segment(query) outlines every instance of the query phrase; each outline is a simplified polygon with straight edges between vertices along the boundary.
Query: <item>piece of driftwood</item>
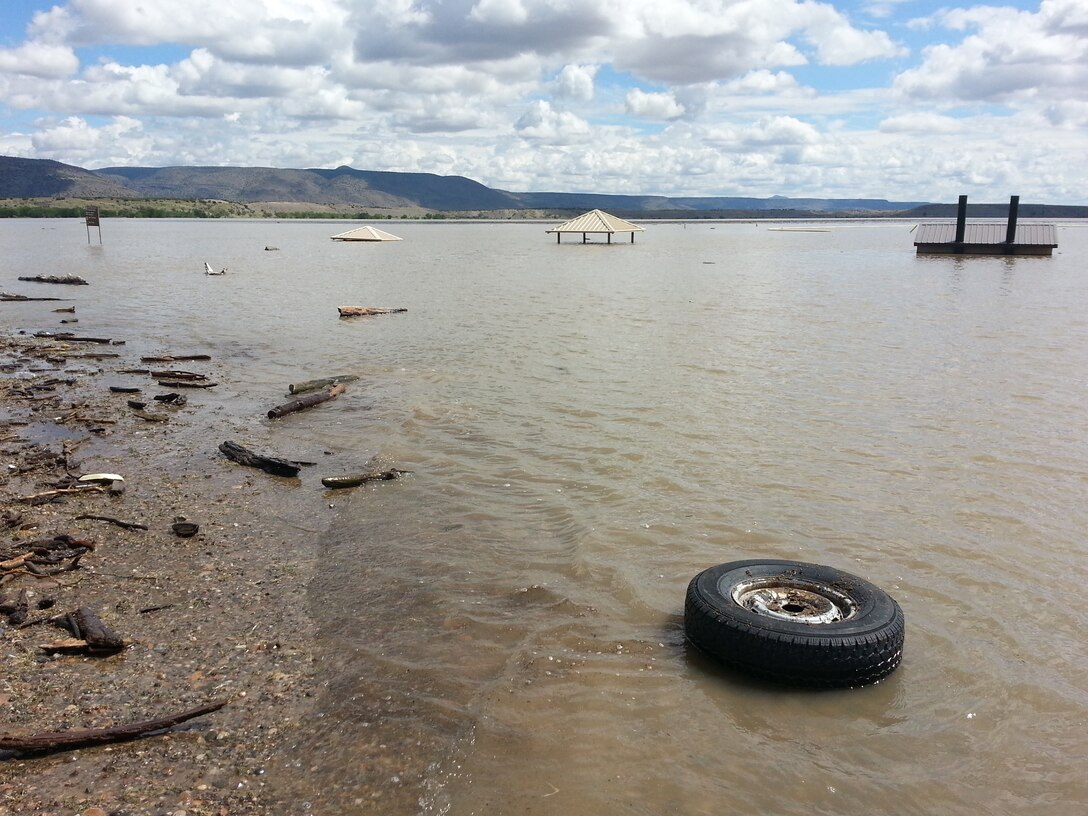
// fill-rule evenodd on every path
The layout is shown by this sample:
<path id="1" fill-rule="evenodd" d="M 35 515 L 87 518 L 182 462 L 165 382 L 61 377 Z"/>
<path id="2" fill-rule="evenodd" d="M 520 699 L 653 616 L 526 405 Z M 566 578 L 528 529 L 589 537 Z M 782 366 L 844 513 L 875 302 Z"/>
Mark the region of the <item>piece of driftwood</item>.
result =
<path id="1" fill-rule="evenodd" d="M 347 389 L 343 384 L 337 384 L 325 391 L 300 397 L 278 406 L 268 411 L 267 415 L 270 419 L 277 418 L 317 405 L 336 398 Z"/>
<path id="2" fill-rule="evenodd" d="M 108 345 L 113 344 L 124 344 L 122 343 L 116 343 L 110 338 L 83 336 L 77 336 L 69 332 L 58 332 L 40 331 L 34 333 L 34 337 L 59 340 L 66 342 L 84 342 Z"/>
<path id="3" fill-rule="evenodd" d="M 215 387 L 219 384 L 215 382 L 205 382 L 189 380 L 158 380 L 158 385 L 165 388 L 211 388 Z"/>
<path id="4" fill-rule="evenodd" d="M 274 475 L 287 476 L 296 476 L 301 468 L 315 463 L 288 460 L 277 457 L 270 457 L 257 454 L 232 441 L 225 441 L 219 445 L 219 450 L 230 459 L 244 465 L 257 468 Z"/>
<path id="5" fill-rule="evenodd" d="M 128 530 L 136 530 L 145 531 L 149 529 L 146 525 L 137 523 L 127 522 L 109 516 L 88 514 L 75 516 L 75 520 L 98 520 L 110 523 Z"/>
<path id="6" fill-rule="evenodd" d="M 10 603 L 5 600 L 0 601 L 0 613 L 8 615 L 8 624 L 14 627 L 19 626 L 25 622 L 29 613 L 29 596 L 27 590 L 23 588 L 14 603 Z"/>
<path id="7" fill-rule="evenodd" d="M 75 610 L 50 619 L 53 623 L 70 632 L 74 638 L 85 642 L 85 651 L 97 654 L 114 653 L 123 649 L 126 644 L 122 637 L 104 623 L 94 611 L 87 607 L 80 607 Z"/>
<path id="8" fill-rule="evenodd" d="M 360 378 L 356 375 L 341 375 L 310 380 L 288 385 L 288 390 L 290 394 L 298 394 L 317 390 L 341 383 L 353 382 Z"/>
<path id="9" fill-rule="evenodd" d="M 27 736 L 9 735 L 0 735 L 0 749 L 24 752 L 43 752 L 72 749 L 94 745 L 126 741 L 149 735 L 221 709 L 228 701 L 223 700 L 170 716 L 123 725 L 117 725 L 104 728 L 41 733 Z"/>
<path id="10" fill-rule="evenodd" d="M 384 308 L 372 307 L 350 306 L 338 307 L 340 317 L 371 316 L 406 312 L 407 308 Z"/>
<path id="11" fill-rule="evenodd" d="M 22 503 L 34 505 L 43 504 L 51 501 L 61 496 L 77 493 L 90 492 L 106 492 L 107 488 L 96 485 L 88 485 L 79 487 L 55 489 L 42 492 L 28 496 L 20 497 Z"/>
<path id="12" fill-rule="evenodd" d="M 135 416 L 147 422 L 164 423 L 169 422 L 169 415 L 151 413 L 141 409 L 132 411 L 133 416 Z"/>
<path id="13" fill-rule="evenodd" d="M 109 386 L 109 390 L 114 393 L 138 393 L 142 390 L 140 387 L 130 386 Z"/>
<path id="14" fill-rule="evenodd" d="M 197 381 L 203 381 L 208 379 L 207 375 L 199 373 L 191 372 L 180 370 L 172 370 L 154 371 L 153 369 L 150 373 L 151 378 L 160 379 L 190 380 Z"/>
<path id="15" fill-rule="evenodd" d="M 174 392 L 158 395 L 153 396 L 153 399 L 161 403 L 178 407 L 184 406 L 187 402 L 187 398 L 184 396 Z"/>
<path id="16" fill-rule="evenodd" d="M 206 361 L 211 359 L 210 355 L 202 354 L 196 354 L 194 355 L 177 355 L 147 356 L 141 357 L 141 362 L 172 362 L 195 361 Z"/>
<path id="17" fill-rule="evenodd" d="M 88 285 L 88 282 L 80 277 L 72 275 L 58 276 L 49 275 L 49 276 L 40 275 L 38 276 L 19 276 L 18 280 L 25 281 L 58 284 L 83 285 Z"/>
<path id="18" fill-rule="evenodd" d="M 31 297 L 12 293 L 0 292 L 0 301 L 12 302 L 33 301 L 59 301 L 63 300 L 62 298 L 48 297 Z M 57 311 L 68 311 L 66 310 L 54 310 Z M 74 311 L 73 307 L 70 311 Z"/>
<path id="19" fill-rule="evenodd" d="M 384 471 L 321 478 L 322 485 L 330 489 L 338 489 L 355 487 L 371 481 L 395 479 L 412 472 L 395 468 L 391 468 Z"/>

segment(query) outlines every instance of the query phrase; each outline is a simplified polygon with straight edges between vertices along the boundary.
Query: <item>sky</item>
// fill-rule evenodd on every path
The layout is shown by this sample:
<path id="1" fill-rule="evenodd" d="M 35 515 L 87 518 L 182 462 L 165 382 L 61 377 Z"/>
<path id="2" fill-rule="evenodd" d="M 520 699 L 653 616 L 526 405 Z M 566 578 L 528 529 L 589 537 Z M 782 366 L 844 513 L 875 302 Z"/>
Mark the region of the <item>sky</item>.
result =
<path id="1" fill-rule="evenodd" d="M 0 155 L 56 160 L 82 167 L 195 165 L 362 169 L 459 175 L 503 190 L 692 196 L 872 197 L 898 201 L 1003 202 L 1018 194 L 1025 203 L 1088 204 L 1088 2 L 1081 0 L 963 4 L 905 0 L 219 0 L 0 0 Z"/>

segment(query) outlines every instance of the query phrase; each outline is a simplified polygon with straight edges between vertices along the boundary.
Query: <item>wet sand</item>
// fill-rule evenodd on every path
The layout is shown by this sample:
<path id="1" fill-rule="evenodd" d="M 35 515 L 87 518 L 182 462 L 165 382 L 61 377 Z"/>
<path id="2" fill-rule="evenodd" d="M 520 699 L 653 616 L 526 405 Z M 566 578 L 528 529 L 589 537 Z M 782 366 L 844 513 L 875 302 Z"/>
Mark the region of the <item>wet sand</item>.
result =
<path id="1" fill-rule="evenodd" d="M 298 490 L 298 483 L 231 462 L 217 451 L 222 422 L 200 406 L 199 390 L 190 391 L 186 406 L 174 408 L 151 401 L 152 395 L 168 392 L 149 377 L 119 372 L 143 365 L 121 345 L 105 346 L 26 336 L 0 338 L 0 561 L 26 551 L 23 543 L 65 535 L 94 545 L 71 570 L 44 576 L 17 569 L 1 572 L 0 598 L 11 605 L 27 590 L 29 626 L 15 627 L 0 613 L 4 669 L 0 682 L 0 736 L 98 728 L 164 717 L 216 701 L 228 701 L 222 709 L 156 735 L 116 744 L 39 754 L 0 751 L 0 814 L 233 814 L 295 811 L 275 806 L 267 780 L 288 748 L 295 727 L 311 708 L 314 690 L 313 626 L 306 607 L 306 587 L 329 502 L 319 492 L 307 491 L 315 516 L 303 526 L 284 521 L 275 508 Z M 72 636 L 47 619 L 79 607 L 88 607 L 126 640 L 122 652 L 105 656 L 51 654 L 41 647 Z M 102 472 L 122 474 L 124 490 L 65 493 L 38 504 L 27 497 L 71 485 L 78 475 Z M 197 535 L 182 539 L 171 530 L 178 515 L 200 525 Z M 148 401 L 147 412 L 168 418 L 162 423 L 140 418 L 126 402 L 134 398 Z M 109 385 L 122 381 L 142 388 L 139 394 L 111 393 Z M 215 371 L 216 362 L 155 365 Z M 97 515 L 148 527 L 140 531 L 82 515 Z"/>

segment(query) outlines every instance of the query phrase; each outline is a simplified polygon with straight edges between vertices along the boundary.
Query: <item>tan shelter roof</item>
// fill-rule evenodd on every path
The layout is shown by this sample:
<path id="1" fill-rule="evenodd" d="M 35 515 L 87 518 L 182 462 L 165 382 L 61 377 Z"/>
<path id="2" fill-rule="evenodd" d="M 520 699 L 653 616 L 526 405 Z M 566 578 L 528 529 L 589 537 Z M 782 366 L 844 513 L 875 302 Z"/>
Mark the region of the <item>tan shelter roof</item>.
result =
<path id="1" fill-rule="evenodd" d="M 349 231 L 332 236 L 332 240 L 345 241 L 398 241 L 403 239 L 384 231 L 371 226 L 364 226 Z"/>
<path id="2" fill-rule="evenodd" d="M 644 231 L 643 227 L 636 225 L 600 210 L 595 209 L 546 231 L 548 233 L 630 233 Z"/>

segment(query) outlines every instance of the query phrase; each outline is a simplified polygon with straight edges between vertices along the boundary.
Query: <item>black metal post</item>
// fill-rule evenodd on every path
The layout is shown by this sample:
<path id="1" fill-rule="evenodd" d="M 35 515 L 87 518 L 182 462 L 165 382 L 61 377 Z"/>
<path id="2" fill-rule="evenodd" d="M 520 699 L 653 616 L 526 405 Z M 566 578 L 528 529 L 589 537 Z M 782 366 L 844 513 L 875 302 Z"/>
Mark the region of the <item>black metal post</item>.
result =
<path id="1" fill-rule="evenodd" d="M 964 242 L 967 210 L 967 195 L 960 195 L 958 201 L 957 220 L 955 238 L 955 243 L 960 243 Z"/>
<path id="2" fill-rule="evenodd" d="M 1015 195 L 1010 198 L 1008 222 L 1005 244 L 1011 244 L 1015 243 L 1016 230 L 1017 226 L 1019 201 L 1019 196 Z"/>

